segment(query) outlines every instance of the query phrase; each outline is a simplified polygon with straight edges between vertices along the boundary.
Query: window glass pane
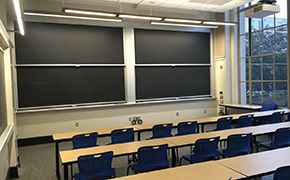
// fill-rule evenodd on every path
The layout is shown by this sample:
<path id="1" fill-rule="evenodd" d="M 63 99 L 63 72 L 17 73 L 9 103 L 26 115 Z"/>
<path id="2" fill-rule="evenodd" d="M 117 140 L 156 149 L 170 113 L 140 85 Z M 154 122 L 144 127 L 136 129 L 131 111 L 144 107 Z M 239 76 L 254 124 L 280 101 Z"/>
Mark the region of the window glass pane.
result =
<path id="1" fill-rule="evenodd" d="M 260 18 L 252 18 L 252 32 L 262 30 L 262 19 Z"/>
<path id="2" fill-rule="evenodd" d="M 280 54 L 276 54 L 275 59 L 275 63 L 287 63 L 287 55 L 284 53 Z"/>
<path id="3" fill-rule="evenodd" d="M 274 32 L 274 28 L 269 29 L 265 30 L 263 32 L 263 54 L 271 54 L 275 51 Z"/>
<path id="4" fill-rule="evenodd" d="M 252 56 L 260 55 L 263 54 L 263 32 L 261 31 L 256 32 L 252 33 L 252 41 L 251 39 L 252 46 L 251 51 L 252 49 Z"/>
<path id="5" fill-rule="evenodd" d="M 252 57 L 252 63 L 253 63 L 257 64 L 258 62 L 258 64 L 262 62 L 262 57 Z"/>
<path id="6" fill-rule="evenodd" d="M 265 101 L 274 100 L 273 97 L 274 93 L 273 95 L 273 91 L 263 91 L 263 103 Z"/>
<path id="7" fill-rule="evenodd" d="M 283 26 L 281 26 L 276 28 L 275 31 L 276 29 L 276 51 L 279 52 L 286 52 L 287 50 L 287 25 Z"/>
<path id="8" fill-rule="evenodd" d="M 252 80 L 261 80 L 261 64 L 256 65 L 258 64 L 252 64 Z"/>
<path id="9" fill-rule="evenodd" d="M 288 98 L 288 94 L 287 91 L 283 90 L 285 91 L 276 91 L 275 96 L 276 97 L 275 101 L 278 105 L 280 107 L 288 107 L 288 101 L 287 103 Z"/>
<path id="10" fill-rule="evenodd" d="M 287 0 L 277 0 L 277 4 L 280 5 L 280 13 L 275 14 L 276 20 L 276 26 L 281 26 L 279 25 L 287 24 Z"/>
<path id="11" fill-rule="evenodd" d="M 275 26 L 274 21 L 275 23 L 274 19 L 274 15 L 272 15 L 270 16 L 264 17 L 263 20 L 263 29 L 267 29 L 272 28 Z"/>
<path id="12" fill-rule="evenodd" d="M 273 82 L 264 82 L 263 85 L 263 91 L 266 92 L 264 91 L 269 92 L 273 92 L 274 88 Z"/>
<path id="13" fill-rule="evenodd" d="M 252 82 L 252 104 L 261 104 L 262 102 L 262 96 L 261 83 L 259 82 L 256 83 L 255 81 L 253 84 Z"/>
<path id="14" fill-rule="evenodd" d="M 274 79 L 273 76 L 274 75 L 273 70 L 273 65 L 269 64 L 263 64 L 263 80 L 273 80 Z"/>
<path id="15" fill-rule="evenodd" d="M 276 90 L 285 90 L 283 91 L 287 90 L 287 85 L 288 87 L 287 82 L 276 82 L 275 85 Z"/>
<path id="16" fill-rule="evenodd" d="M 287 80 L 287 65 L 280 65 L 276 64 L 275 67 L 275 79 L 278 80 Z"/>
<path id="17" fill-rule="evenodd" d="M 264 63 L 268 63 L 272 64 L 273 62 L 273 56 L 271 55 L 269 56 L 263 56 L 262 59 L 263 64 Z"/>

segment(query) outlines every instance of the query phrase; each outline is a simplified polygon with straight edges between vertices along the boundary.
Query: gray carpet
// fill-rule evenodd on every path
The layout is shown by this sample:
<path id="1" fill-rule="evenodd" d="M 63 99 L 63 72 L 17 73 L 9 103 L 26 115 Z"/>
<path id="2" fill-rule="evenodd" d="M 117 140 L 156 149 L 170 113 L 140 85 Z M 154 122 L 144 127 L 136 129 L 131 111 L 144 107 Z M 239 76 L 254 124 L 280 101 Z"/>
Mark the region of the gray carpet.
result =
<path id="1" fill-rule="evenodd" d="M 20 165 L 19 172 L 19 179 L 24 180 L 55 180 L 57 179 L 55 175 L 54 144 L 48 144 L 29 146 L 19 148 Z M 119 157 L 113 159 L 113 165 L 116 169 L 116 173 L 117 177 L 126 175 L 126 171 L 128 163 L 127 162 L 127 157 Z M 106 137 L 104 138 L 99 138 L 98 144 L 103 145 L 107 144 L 111 141 Z M 61 143 L 60 149 L 71 149 L 71 142 Z M 186 154 L 190 152 L 188 147 L 186 148 L 181 148 L 179 151 L 179 156 Z M 262 177 L 263 180 L 272 180 L 272 176 Z M 146 134 L 142 136 L 143 139 L 150 136 L 150 134 Z M 77 172 L 77 168 L 75 164 L 74 168 L 74 172 Z"/>

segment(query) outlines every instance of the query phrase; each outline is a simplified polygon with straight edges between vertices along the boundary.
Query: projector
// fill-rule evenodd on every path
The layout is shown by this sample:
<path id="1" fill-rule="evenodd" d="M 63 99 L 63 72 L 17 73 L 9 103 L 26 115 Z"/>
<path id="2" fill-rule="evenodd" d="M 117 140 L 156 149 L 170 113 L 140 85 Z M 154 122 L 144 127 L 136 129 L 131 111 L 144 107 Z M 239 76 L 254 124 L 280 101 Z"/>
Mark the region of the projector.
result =
<path id="1" fill-rule="evenodd" d="M 261 2 L 249 8 L 245 9 L 245 16 L 251 18 L 262 18 L 273 14 L 281 12 L 280 11 L 280 6 L 275 4 L 267 3 L 265 3 Z"/>

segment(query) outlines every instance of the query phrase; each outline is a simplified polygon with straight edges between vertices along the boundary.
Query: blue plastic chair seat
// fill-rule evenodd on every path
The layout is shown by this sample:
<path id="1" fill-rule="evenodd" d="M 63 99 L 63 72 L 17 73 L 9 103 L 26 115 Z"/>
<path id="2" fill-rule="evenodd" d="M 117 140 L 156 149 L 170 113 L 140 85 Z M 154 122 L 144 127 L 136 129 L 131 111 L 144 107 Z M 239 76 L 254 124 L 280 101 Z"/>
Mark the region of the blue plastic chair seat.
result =
<path id="1" fill-rule="evenodd" d="M 273 180 L 289 180 L 290 178 L 290 166 L 285 166 L 283 167 L 277 168 L 274 174 Z"/>
<path id="2" fill-rule="evenodd" d="M 241 148 L 240 150 L 232 151 L 226 149 L 222 151 L 222 155 L 226 157 L 231 157 L 243 155 L 249 154 L 251 152 L 251 148 Z"/>
<path id="3" fill-rule="evenodd" d="M 159 162 L 148 164 L 144 165 L 146 164 L 134 164 L 131 166 L 134 171 L 137 172 L 147 172 L 151 171 L 156 170 L 164 169 L 169 167 L 169 165 L 168 161 L 162 161 L 164 162 Z"/>
<path id="4" fill-rule="evenodd" d="M 153 136 L 148 139 L 162 138 L 171 137 L 172 135 L 171 133 L 172 129 L 172 125 L 173 127 L 172 123 L 168 123 L 170 124 L 158 124 L 153 126 L 152 130 Z"/>
<path id="5" fill-rule="evenodd" d="M 107 170 L 104 172 L 99 173 L 93 172 L 89 174 L 81 174 L 79 173 L 75 175 L 75 180 L 106 180 L 111 177 L 114 177 L 115 175 L 115 168 L 111 168 L 110 170 Z"/>
<path id="6" fill-rule="evenodd" d="M 217 152 L 218 153 L 209 154 L 205 156 L 197 156 L 193 154 L 189 155 L 184 155 L 183 158 L 191 163 L 195 163 L 207 161 L 211 160 L 215 160 L 219 158 L 219 153 Z"/>
<path id="7" fill-rule="evenodd" d="M 225 118 L 221 118 L 217 120 L 217 125 L 215 130 L 214 128 L 214 131 L 223 130 L 231 129 L 232 127 L 231 128 L 232 117 L 223 117 Z"/>

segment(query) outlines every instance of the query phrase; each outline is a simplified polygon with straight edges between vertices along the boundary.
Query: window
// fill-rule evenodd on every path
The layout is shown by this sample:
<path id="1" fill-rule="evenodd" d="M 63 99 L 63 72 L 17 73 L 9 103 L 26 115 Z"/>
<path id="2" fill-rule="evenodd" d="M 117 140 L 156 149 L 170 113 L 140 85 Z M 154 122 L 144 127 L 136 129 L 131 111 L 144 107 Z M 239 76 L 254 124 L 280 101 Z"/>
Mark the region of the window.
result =
<path id="1" fill-rule="evenodd" d="M 240 14 L 240 74 L 241 98 L 241 104 L 260 104 L 267 100 L 274 100 L 280 106 L 288 106 L 288 101 L 287 65 L 287 52 L 288 48 L 287 43 L 287 1 L 283 0 L 278 0 L 277 3 L 281 8 L 281 12 L 273 15 L 262 18 L 247 18 L 242 11 Z"/>

